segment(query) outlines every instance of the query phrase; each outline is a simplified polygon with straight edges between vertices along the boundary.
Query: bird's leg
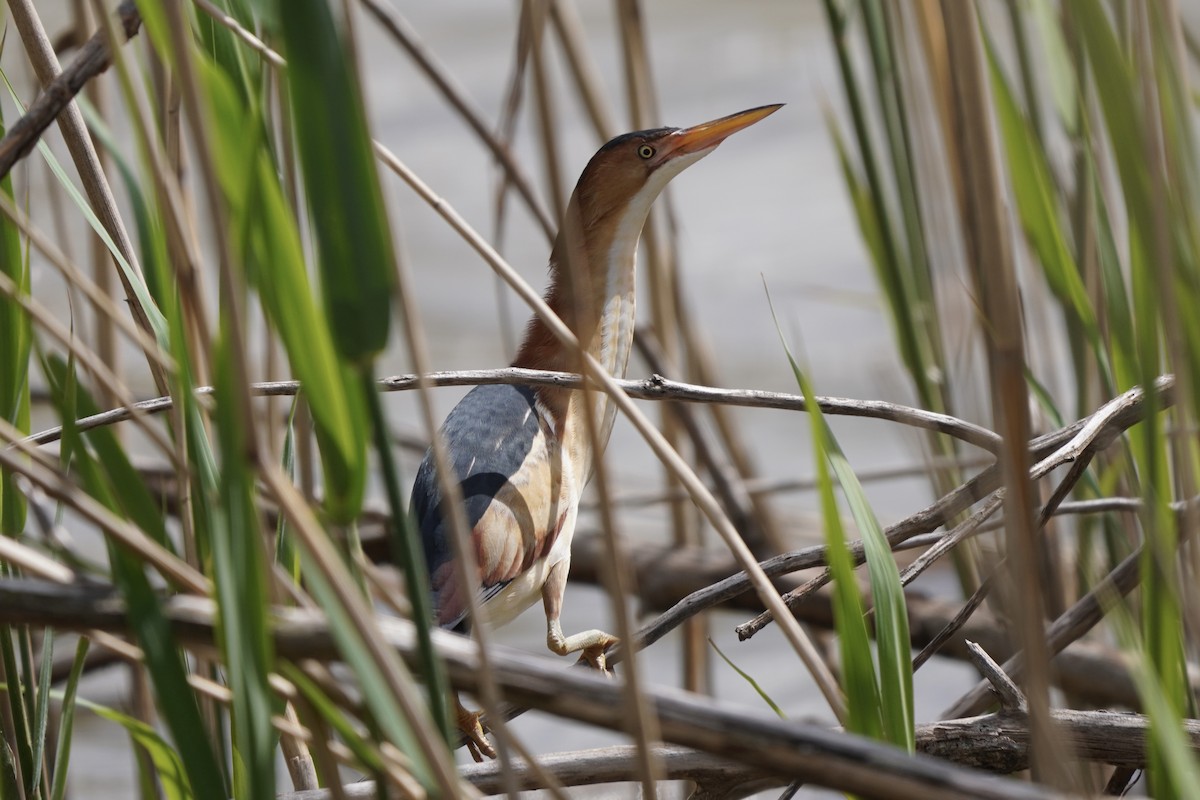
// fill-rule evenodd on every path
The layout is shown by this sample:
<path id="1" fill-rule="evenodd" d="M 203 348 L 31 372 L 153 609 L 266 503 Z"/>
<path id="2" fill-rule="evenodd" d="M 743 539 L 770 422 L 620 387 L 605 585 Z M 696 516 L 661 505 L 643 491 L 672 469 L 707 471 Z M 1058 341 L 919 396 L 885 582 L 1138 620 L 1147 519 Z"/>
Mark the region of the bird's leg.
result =
<path id="1" fill-rule="evenodd" d="M 474 761 L 478 763 L 483 761 L 485 756 L 491 759 L 496 758 L 496 752 L 487 738 L 486 731 L 481 721 L 482 711 L 471 712 L 463 706 L 456 692 L 455 699 L 457 726 L 464 737 L 466 746 Z"/>
<path id="2" fill-rule="evenodd" d="M 542 595 L 547 621 L 547 647 L 560 656 L 582 651 L 580 659 L 607 675 L 611 675 L 606 663 L 606 652 L 619 641 L 617 637 L 596 629 L 585 631 L 568 637 L 564 635 L 559 620 L 569 567 L 569 559 L 564 559 L 551 567 L 542 589 Z"/>

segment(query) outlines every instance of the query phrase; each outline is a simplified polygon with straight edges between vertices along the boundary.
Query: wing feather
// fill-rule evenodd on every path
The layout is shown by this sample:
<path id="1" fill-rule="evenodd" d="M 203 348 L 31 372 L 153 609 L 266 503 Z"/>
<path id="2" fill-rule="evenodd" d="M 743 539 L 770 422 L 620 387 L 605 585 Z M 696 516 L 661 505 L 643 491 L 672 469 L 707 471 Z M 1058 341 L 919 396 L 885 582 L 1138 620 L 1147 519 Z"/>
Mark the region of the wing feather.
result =
<path id="1" fill-rule="evenodd" d="M 557 443 L 552 430 L 538 411 L 535 391 L 525 386 L 476 386 L 450 413 L 440 431 L 461 490 L 479 569 L 479 581 L 470 588 L 485 603 L 550 550 L 565 513 L 559 508 L 561 480 Z M 452 562 L 453 546 L 431 452 L 427 453 L 418 471 L 411 504 L 417 518 L 431 581 L 437 624 L 447 628 L 463 627 L 467 600 Z"/>

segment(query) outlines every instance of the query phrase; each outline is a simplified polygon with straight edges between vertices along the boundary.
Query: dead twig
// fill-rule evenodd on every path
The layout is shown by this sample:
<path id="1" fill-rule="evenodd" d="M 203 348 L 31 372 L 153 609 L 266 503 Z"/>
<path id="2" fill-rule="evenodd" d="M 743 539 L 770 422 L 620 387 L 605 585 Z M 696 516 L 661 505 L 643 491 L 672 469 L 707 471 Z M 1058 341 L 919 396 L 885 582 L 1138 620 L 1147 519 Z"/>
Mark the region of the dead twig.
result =
<path id="1" fill-rule="evenodd" d="M 1022 693 L 1017 685 L 987 653 L 980 645 L 968 639 L 965 643 L 972 662 L 991 685 L 1000 699 L 1003 711 L 1025 713 L 1027 709 L 1027 703 Z"/>
<path id="2" fill-rule="evenodd" d="M 1139 546 L 1090 591 L 1053 622 L 1045 631 L 1046 647 L 1051 657 L 1061 651 L 1065 646 L 1081 637 L 1103 618 L 1102 598 L 1126 595 L 1138 584 L 1140 575 L 1139 570 L 1142 547 Z M 980 713 L 989 703 L 987 683 L 981 682 L 951 707 L 943 716 L 952 718 Z M 1009 675 L 1018 679 L 1025 667 L 1023 655 L 1019 653 L 1004 662 L 1003 669 Z"/>

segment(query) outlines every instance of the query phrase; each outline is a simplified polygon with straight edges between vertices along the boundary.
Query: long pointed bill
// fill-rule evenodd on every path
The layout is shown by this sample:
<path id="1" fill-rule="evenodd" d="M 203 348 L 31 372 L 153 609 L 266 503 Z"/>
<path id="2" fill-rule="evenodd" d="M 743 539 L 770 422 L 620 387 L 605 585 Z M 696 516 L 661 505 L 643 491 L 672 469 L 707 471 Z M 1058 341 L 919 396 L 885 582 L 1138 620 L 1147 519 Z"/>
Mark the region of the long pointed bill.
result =
<path id="1" fill-rule="evenodd" d="M 704 151 L 714 148 L 729 136 L 763 119 L 781 108 L 783 104 L 773 104 L 744 111 L 678 131 L 664 143 L 667 152 L 660 155 L 664 159 Z"/>

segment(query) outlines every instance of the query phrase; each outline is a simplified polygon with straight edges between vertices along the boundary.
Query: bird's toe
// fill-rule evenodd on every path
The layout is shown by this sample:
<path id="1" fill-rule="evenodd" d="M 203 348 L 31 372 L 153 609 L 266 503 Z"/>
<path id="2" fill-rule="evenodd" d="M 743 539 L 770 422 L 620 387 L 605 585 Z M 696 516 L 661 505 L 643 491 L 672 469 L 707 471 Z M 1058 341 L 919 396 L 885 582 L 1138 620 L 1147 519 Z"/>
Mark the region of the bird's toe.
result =
<path id="1" fill-rule="evenodd" d="M 487 737 L 487 732 L 481 719 L 483 713 L 479 711 L 471 712 L 459 705 L 457 712 L 457 725 L 464 738 L 468 750 L 475 762 L 482 762 L 484 758 L 495 759 L 497 754 Z"/>
<path id="2" fill-rule="evenodd" d="M 607 663 L 607 652 L 618 643 L 619 638 L 604 633 L 598 641 L 582 649 L 579 661 L 585 663 L 607 676 L 612 677 L 613 674 Z"/>

